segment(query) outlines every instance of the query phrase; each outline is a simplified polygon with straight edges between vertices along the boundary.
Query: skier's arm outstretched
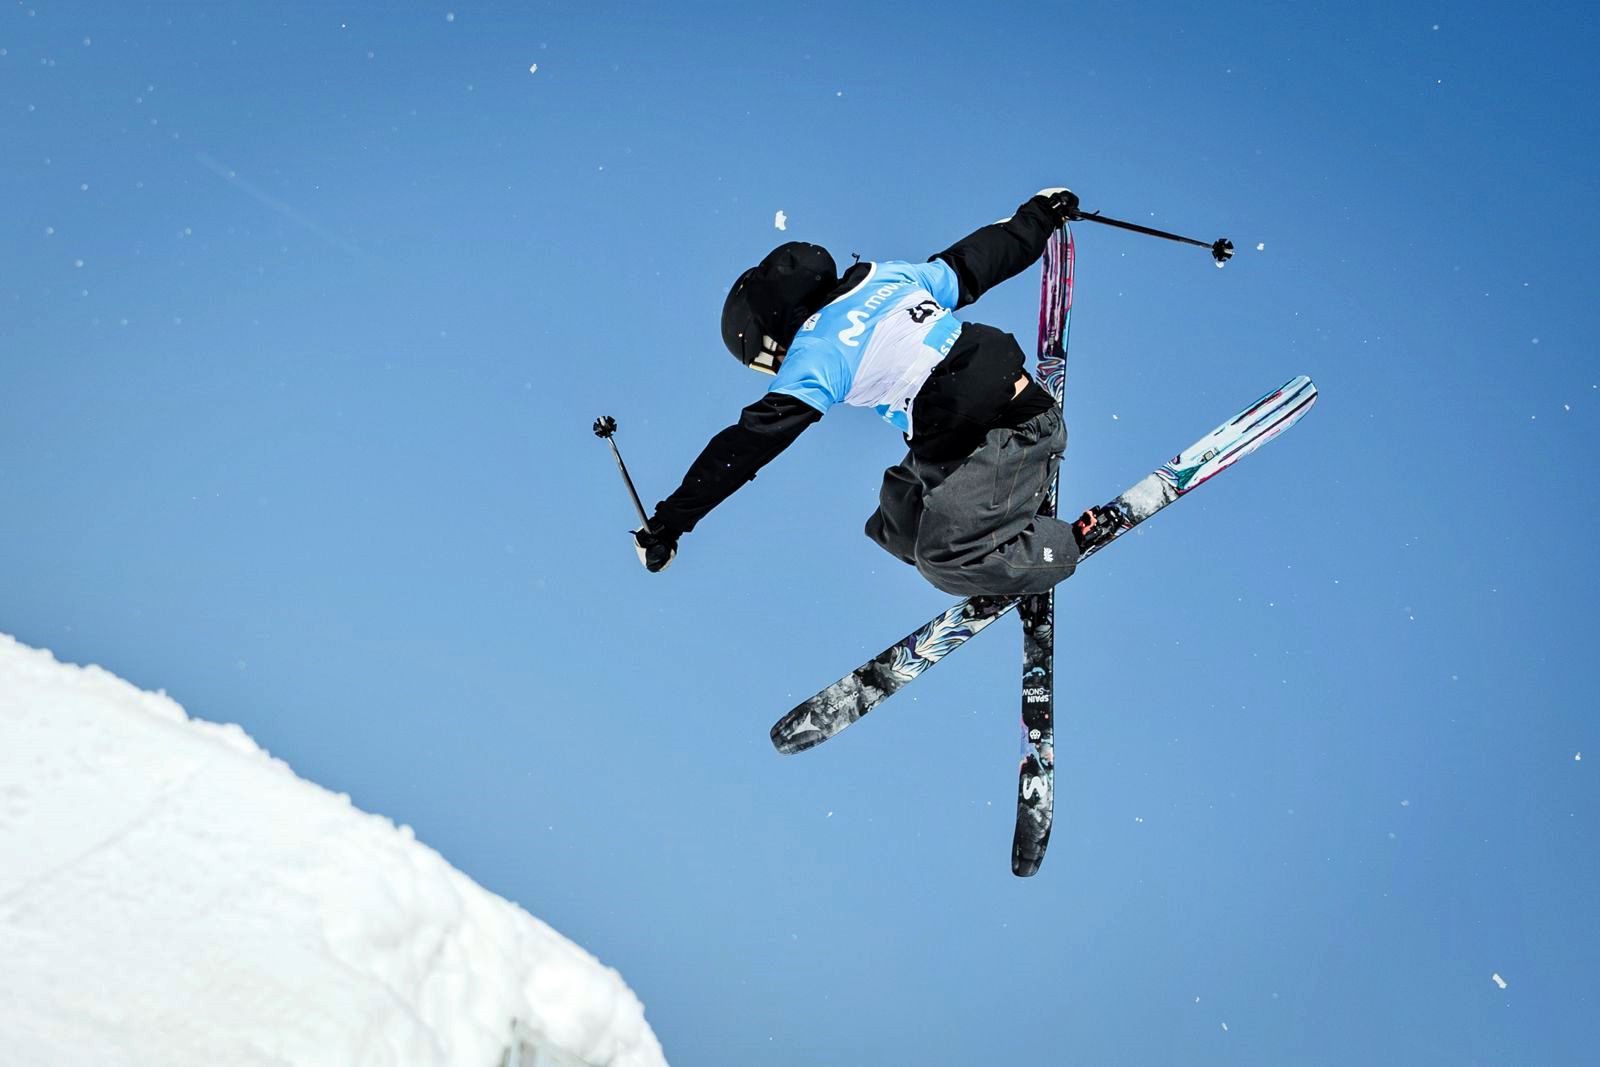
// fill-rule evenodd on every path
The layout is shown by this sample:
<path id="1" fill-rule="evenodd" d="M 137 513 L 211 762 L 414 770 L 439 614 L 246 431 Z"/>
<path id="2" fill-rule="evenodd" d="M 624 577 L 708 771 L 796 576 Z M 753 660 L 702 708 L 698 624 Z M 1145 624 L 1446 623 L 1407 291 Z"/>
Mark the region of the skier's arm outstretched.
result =
<path id="1" fill-rule="evenodd" d="M 958 308 L 972 304 L 987 291 L 1030 267 L 1040 259 L 1051 234 L 1064 222 L 1078 217 L 1078 199 L 1068 188 L 1045 189 L 1022 204 L 1010 218 L 981 228 L 931 258 L 946 261 L 954 271 L 959 281 Z"/>
<path id="2" fill-rule="evenodd" d="M 744 484 L 755 477 L 758 471 L 795 441 L 804 430 L 821 419 L 821 413 L 805 402 L 781 393 L 770 393 L 743 409 L 739 422 L 716 434 L 690 467 L 679 488 L 658 504 L 650 523 L 636 533 L 635 540 L 641 560 L 650 571 L 663 570 L 674 557 L 679 536 L 692 530 L 698 521 Z"/>

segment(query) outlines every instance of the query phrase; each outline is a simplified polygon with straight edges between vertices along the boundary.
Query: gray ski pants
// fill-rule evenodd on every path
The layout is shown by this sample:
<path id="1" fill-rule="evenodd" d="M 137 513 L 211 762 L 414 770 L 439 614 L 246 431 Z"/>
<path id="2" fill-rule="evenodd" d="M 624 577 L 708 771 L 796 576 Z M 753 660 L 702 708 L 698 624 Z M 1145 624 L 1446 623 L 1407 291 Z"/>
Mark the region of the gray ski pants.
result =
<path id="1" fill-rule="evenodd" d="M 1037 515 L 1047 487 L 1055 478 L 1067 439 L 1060 408 L 1055 406 L 1018 427 L 990 429 L 982 445 L 968 457 L 949 463 L 929 462 L 909 453 L 899 464 L 886 470 L 880 492 L 880 507 L 866 522 L 866 535 L 896 558 L 913 565 L 936 588 L 955 595 L 1010 595 L 1046 591 L 1073 573 L 1079 554 L 1069 522 Z"/>

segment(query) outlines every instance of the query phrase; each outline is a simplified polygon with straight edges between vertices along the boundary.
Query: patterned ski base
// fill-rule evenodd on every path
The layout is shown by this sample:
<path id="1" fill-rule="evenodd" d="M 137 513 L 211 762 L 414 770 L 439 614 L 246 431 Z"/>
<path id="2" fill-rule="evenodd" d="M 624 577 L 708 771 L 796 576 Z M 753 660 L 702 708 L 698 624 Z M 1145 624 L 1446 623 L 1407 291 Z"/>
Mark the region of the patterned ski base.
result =
<path id="1" fill-rule="evenodd" d="M 1023 754 L 1019 765 L 1016 822 L 1012 846 L 1012 870 L 1019 878 L 1037 873 L 1048 845 L 1053 819 L 1053 636 L 1053 592 L 1024 597 L 1018 606 L 1022 624 L 1024 669 L 1021 692 L 1022 708 Z"/>
<path id="2" fill-rule="evenodd" d="M 1018 769 L 1015 827 L 1012 846 L 1012 871 L 1021 878 L 1036 874 L 1047 850 L 1053 818 L 1053 711 L 1054 589 L 1046 593 L 1024 597 L 1019 603 L 1023 658 L 1020 690 L 1021 708 L 1021 756 Z M 1043 259 L 1037 344 L 1037 377 L 1059 404 L 1064 395 L 1068 335 L 1073 294 L 1075 251 L 1069 226 L 1064 225 L 1048 242 Z M 1040 514 L 1056 516 L 1060 474 L 1048 489 Z"/>
<path id="3" fill-rule="evenodd" d="M 846 676 L 790 710 L 771 729 L 771 739 L 778 752 L 789 754 L 812 748 L 848 727 L 1019 604 L 1014 597 L 975 597 L 957 603 Z M 1311 379 L 1301 376 L 1270 392 L 1115 498 L 1131 525 L 1084 556 L 1085 560 L 1136 526 L 1288 429 L 1311 409 L 1318 395 Z"/>

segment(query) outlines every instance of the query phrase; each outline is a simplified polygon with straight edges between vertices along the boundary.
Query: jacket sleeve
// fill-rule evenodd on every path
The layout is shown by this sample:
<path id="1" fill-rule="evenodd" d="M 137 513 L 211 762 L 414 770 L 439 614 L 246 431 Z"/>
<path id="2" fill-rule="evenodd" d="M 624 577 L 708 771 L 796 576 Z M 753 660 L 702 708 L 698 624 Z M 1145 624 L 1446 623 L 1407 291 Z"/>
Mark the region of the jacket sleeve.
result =
<path id="1" fill-rule="evenodd" d="M 738 423 L 718 433 L 692 464 L 678 489 L 656 506 L 653 520 L 678 533 L 691 531 L 697 522 L 749 480 L 764 466 L 796 440 L 804 430 L 821 419 L 821 413 L 803 401 L 785 394 L 770 393 L 744 409 Z"/>
<path id="2" fill-rule="evenodd" d="M 990 289 L 1025 270 L 1041 257 L 1051 234 L 1060 222 L 1044 195 L 1035 195 L 1022 205 L 1011 218 L 983 227 L 930 258 L 943 260 L 955 271 L 959 284 L 959 307 L 970 305 Z"/>

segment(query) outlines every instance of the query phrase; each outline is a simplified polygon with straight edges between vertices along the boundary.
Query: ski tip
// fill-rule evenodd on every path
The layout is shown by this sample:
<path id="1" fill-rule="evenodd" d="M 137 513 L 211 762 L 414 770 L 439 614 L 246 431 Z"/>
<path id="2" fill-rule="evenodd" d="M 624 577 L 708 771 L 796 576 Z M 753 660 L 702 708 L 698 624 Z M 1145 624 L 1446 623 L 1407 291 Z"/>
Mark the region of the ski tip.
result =
<path id="1" fill-rule="evenodd" d="M 814 731 L 792 736 L 785 728 L 783 722 L 774 725 L 769 735 L 774 748 L 780 754 L 789 755 L 798 753 L 815 746 L 823 739 L 821 735 Z"/>
<path id="2" fill-rule="evenodd" d="M 1027 857 L 1014 855 L 1012 862 L 1012 872 L 1016 877 L 1025 878 L 1034 876 L 1040 869 L 1042 857 Z"/>
<path id="3" fill-rule="evenodd" d="M 1043 807 L 1029 817 L 1025 809 L 1019 808 L 1017 828 L 1013 838 L 1012 859 L 1012 874 L 1022 878 L 1034 876 L 1041 868 L 1049 843 L 1052 818 L 1049 807 Z"/>
<path id="4" fill-rule="evenodd" d="M 1309 376 L 1299 375 L 1285 386 L 1283 392 L 1294 400 L 1295 404 L 1293 419 L 1297 421 L 1314 406 L 1319 396 L 1319 392 L 1315 383 Z"/>
<path id="5" fill-rule="evenodd" d="M 1285 384 L 1278 392 L 1285 394 L 1294 394 L 1303 393 L 1308 397 L 1314 399 L 1317 394 L 1317 387 L 1312 378 L 1306 375 L 1298 375 Z"/>

